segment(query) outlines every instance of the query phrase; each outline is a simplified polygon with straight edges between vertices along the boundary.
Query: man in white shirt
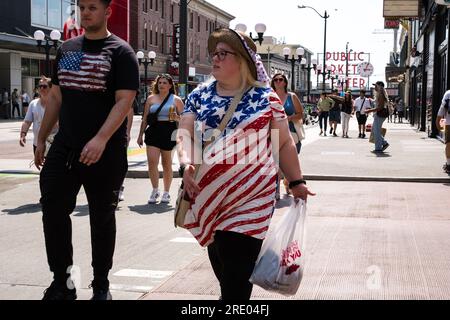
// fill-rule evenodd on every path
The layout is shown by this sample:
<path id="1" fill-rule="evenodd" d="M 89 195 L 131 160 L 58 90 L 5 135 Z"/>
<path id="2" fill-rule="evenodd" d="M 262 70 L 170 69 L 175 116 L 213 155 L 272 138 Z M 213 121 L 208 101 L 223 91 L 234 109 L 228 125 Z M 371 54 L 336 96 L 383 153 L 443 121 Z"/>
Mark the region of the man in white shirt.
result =
<path id="1" fill-rule="evenodd" d="M 439 131 L 442 130 L 441 120 L 445 118 L 445 138 L 444 138 L 446 146 L 445 150 L 446 158 L 446 164 L 444 164 L 443 168 L 446 173 L 450 174 L 450 89 L 444 94 L 440 108 L 437 115 L 436 121 L 436 125 Z"/>
<path id="2" fill-rule="evenodd" d="M 358 139 L 359 138 L 364 138 L 366 137 L 365 132 L 365 127 L 367 119 L 367 117 L 366 110 L 371 108 L 371 99 L 365 96 L 366 91 L 364 90 L 366 89 L 361 89 L 360 92 L 360 97 L 356 98 L 354 102 L 354 106 L 358 123 L 359 133 Z"/>

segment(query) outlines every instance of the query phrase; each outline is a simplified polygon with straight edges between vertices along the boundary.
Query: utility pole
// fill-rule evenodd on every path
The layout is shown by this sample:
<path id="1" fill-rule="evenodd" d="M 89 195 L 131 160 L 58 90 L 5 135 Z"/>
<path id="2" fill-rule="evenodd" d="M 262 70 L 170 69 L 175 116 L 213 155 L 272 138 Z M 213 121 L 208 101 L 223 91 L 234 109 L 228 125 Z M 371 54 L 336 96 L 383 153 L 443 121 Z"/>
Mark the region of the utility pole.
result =
<path id="1" fill-rule="evenodd" d="M 179 83 L 178 85 L 181 90 L 180 90 L 185 96 L 181 98 L 186 98 L 187 93 L 186 90 L 188 77 L 187 76 L 187 29 L 188 25 L 187 21 L 188 15 L 187 4 L 187 0 L 180 0 L 180 42 L 179 65 Z"/>

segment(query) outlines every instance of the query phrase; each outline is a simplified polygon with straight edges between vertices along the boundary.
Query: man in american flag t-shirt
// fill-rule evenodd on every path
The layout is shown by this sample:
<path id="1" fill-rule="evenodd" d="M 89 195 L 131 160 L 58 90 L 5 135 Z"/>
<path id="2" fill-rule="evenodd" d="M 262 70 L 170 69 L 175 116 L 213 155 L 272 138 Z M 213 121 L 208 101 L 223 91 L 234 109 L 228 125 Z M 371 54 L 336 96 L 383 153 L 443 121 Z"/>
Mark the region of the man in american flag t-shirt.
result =
<path id="1" fill-rule="evenodd" d="M 110 0 L 79 0 L 79 6 L 82 26 L 85 30 L 85 34 L 64 42 L 57 52 L 50 101 L 41 126 L 35 158 L 36 165 L 39 169 L 43 165 L 40 177 L 41 199 L 46 249 L 49 266 L 54 275 L 54 280 L 45 292 L 43 300 L 76 300 L 76 289 L 71 285 L 70 270 L 73 264 L 70 215 L 75 207 L 78 191 L 83 186 L 88 200 L 91 229 L 93 279 L 93 300 L 108 300 L 112 298 L 109 289 L 108 273 L 112 266 L 116 232 L 115 211 L 117 206 L 119 192 L 128 167 L 126 149 L 127 142 L 126 129 L 126 119 L 139 86 L 139 71 L 134 51 L 127 43 L 107 30 L 107 20 L 111 15 Z M 60 128 L 44 162 L 45 140 L 49 132 L 58 119 Z"/>

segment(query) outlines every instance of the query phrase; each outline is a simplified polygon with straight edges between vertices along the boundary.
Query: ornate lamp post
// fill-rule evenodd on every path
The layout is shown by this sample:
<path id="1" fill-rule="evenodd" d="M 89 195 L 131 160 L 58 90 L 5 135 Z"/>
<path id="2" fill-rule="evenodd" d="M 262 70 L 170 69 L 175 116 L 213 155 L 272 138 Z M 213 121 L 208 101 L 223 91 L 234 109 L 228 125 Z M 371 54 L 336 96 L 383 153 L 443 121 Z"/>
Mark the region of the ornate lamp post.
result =
<path id="1" fill-rule="evenodd" d="M 156 53 L 153 51 L 149 51 L 148 54 L 148 58 L 144 58 L 145 56 L 143 52 L 139 50 L 136 54 L 136 56 L 140 65 L 143 64 L 144 66 L 144 94 L 146 99 L 148 94 L 147 91 L 147 69 L 149 65 L 153 65 L 156 57 Z"/>
<path id="2" fill-rule="evenodd" d="M 58 43 L 61 38 L 61 33 L 57 30 L 52 30 L 50 34 L 50 36 L 46 35 L 42 30 L 38 30 L 34 32 L 34 38 L 37 42 L 37 46 L 39 49 L 43 47 L 46 55 L 45 74 L 48 78 L 50 75 L 50 52 L 51 48 L 54 48 L 56 52 L 58 45 Z"/>
<path id="3" fill-rule="evenodd" d="M 252 33 L 251 31 L 249 34 L 250 38 L 252 38 L 252 40 L 256 42 L 257 40 L 260 45 L 261 45 L 264 39 L 263 36 L 266 30 L 266 25 L 262 23 L 257 23 L 255 26 L 255 30 L 258 36 L 255 38 L 253 38 Z M 245 24 L 240 23 L 235 26 L 235 30 L 237 31 L 246 32 L 247 28 Z"/>
<path id="4" fill-rule="evenodd" d="M 314 8 L 309 6 L 302 5 L 297 7 L 300 9 L 307 8 L 309 8 L 315 11 L 320 17 L 324 19 L 324 39 L 323 58 L 323 66 L 327 65 L 326 64 L 326 46 L 327 26 L 327 20 L 330 16 L 329 13 L 328 15 L 326 9 L 323 16 Z M 325 72 L 323 72 L 323 91 L 325 88 L 324 89 L 325 84 Z"/>
<path id="5" fill-rule="evenodd" d="M 310 103 L 310 93 L 311 75 L 311 69 L 312 69 L 316 70 L 317 64 L 317 60 L 313 58 L 307 66 L 307 61 L 304 57 L 301 61 L 301 63 L 302 69 L 306 69 L 307 71 L 307 102 Z"/>
<path id="6" fill-rule="evenodd" d="M 304 49 L 300 47 L 296 49 L 295 54 L 292 51 L 292 56 L 291 54 L 291 50 L 289 47 L 285 47 L 284 49 L 283 47 L 283 53 L 286 62 L 290 61 L 291 63 L 291 91 L 295 91 L 295 62 L 297 61 L 300 63 L 302 61 L 302 57 L 304 54 Z M 297 57 L 296 59 L 295 55 L 296 53 Z M 289 59 L 290 54 L 291 56 Z"/>

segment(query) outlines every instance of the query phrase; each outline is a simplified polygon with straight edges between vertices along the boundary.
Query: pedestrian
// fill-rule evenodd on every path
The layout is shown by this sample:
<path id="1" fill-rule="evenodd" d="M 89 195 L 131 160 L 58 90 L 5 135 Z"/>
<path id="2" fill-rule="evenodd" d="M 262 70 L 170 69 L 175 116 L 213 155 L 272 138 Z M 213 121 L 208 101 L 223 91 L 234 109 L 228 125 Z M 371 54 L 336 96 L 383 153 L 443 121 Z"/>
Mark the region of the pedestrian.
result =
<path id="1" fill-rule="evenodd" d="M 346 90 L 344 97 L 340 97 L 335 95 L 331 96 L 332 98 L 337 100 L 341 102 L 341 112 L 340 116 L 342 123 L 342 137 L 345 138 L 349 138 L 348 134 L 349 126 L 349 121 L 351 117 L 354 113 L 354 109 L 352 95 L 352 91 L 350 90 Z"/>
<path id="2" fill-rule="evenodd" d="M 21 99 L 17 88 L 15 88 L 11 96 L 12 106 L 12 111 L 11 118 L 16 118 L 14 115 L 15 115 L 15 110 L 17 110 L 17 114 L 18 114 L 17 118 L 21 118 L 20 107 L 20 99 Z"/>
<path id="3" fill-rule="evenodd" d="M 374 118 L 372 129 L 374 137 L 375 145 L 375 150 L 372 152 L 378 153 L 382 153 L 388 146 L 389 148 L 389 143 L 385 140 L 382 134 L 382 130 L 381 130 L 383 123 L 389 115 L 388 102 L 389 104 L 388 96 L 384 86 L 384 82 L 378 81 L 374 84 L 376 97 L 375 98 L 375 108 L 367 109 L 366 112 L 367 113 L 375 112 L 373 116 Z"/>
<path id="4" fill-rule="evenodd" d="M 442 125 L 441 123 L 444 118 L 445 120 L 445 132 L 444 141 L 446 145 L 445 150 L 446 159 L 446 163 L 444 164 L 443 169 L 445 173 L 450 174 L 450 89 L 444 94 L 440 108 L 439 108 L 436 120 L 436 125 L 439 131 L 442 130 Z"/>
<path id="5" fill-rule="evenodd" d="M 33 99 L 39 98 L 39 89 L 37 86 L 33 91 Z"/>
<path id="6" fill-rule="evenodd" d="M 331 134 L 336 137 L 337 135 L 336 131 L 337 127 L 337 125 L 341 123 L 341 115 L 340 115 L 342 107 L 342 100 L 335 97 L 339 97 L 338 93 L 338 89 L 333 89 L 332 94 L 330 97 L 334 102 L 334 104 L 330 110 L 329 113 L 330 135 Z"/>
<path id="7" fill-rule="evenodd" d="M 274 210 L 277 169 L 274 159 L 274 152 L 279 156 L 280 168 L 290 182 L 289 186 L 294 197 L 305 199 L 314 193 L 309 191 L 304 182 L 295 145 L 289 130 L 287 118 L 280 100 L 269 86 L 269 80 L 260 57 L 256 52 L 256 45 L 248 35 L 229 29 L 217 29 L 208 38 L 208 49 L 211 58 L 213 79 L 195 90 L 188 96 L 178 132 L 180 163 L 186 166 L 183 177 L 184 189 L 190 199 L 195 199 L 187 213 L 184 226 L 194 235 L 200 245 L 208 247 L 208 254 L 214 272 L 220 284 L 221 300 L 249 300 L 252 292 L 252 285 L 249 281 L 269 225 Z M 194 135 L 203 135 L 202 141 L 210 140 L 210 133 L 218 133 L 213 143 L 206 148 L 198 174 L 194 179 L 195 150 L 203 144 L 195 143 Z M 216 132 L 228 109 L 237 106 L 222 132 Z M 271 130 L 277 131 L 278 141 L 273 141 L 270 137 Z M 279 146 L 278 150 L 273 149 L 273 143 Z"/>
<path id="8" fill-rule="evenodd" d="M 11 118 L 10 111 L 11 113 L 10 104 L 10 97 L 9 92 L 7 88 L 3 88 L 2 97 L 2 110 L 4 113 L 4 119 L 8 119 Z"/>
<path id="9" fill-rule="evenodd" d="M 43 215 L 44 236 L 48 261 L 54 280 L 44 294 L 43 300 L 76 300 L 76 291 L 70 276 L 70 271 L 73 264 L 73 252 L 71 240 L 71 224 L 70 215 L 75 207 L 77 195 L 82 185 L 86 194 L 89 208 L 92 251 L 92 264 L 94 277 L 91 284 L 93 291 L 92 300 L 108 300 L 112 298 L 109 289 L 108 273 L 112 266 L 116 235 L 115 211 L 117 207 L 119 190 L 123 182 L 128 167 L 126 144 L 126 119 L 139 87 L 139 66 L 134 51 L 126 42 L 108 31 L 107 22 L 112 13 L 111 0 L 79 0 L 78 4 L 82 24 L 85 28 L 85 34 L 65 41 L 57 51 L 53 79 L 53 84 L 39 134 L 35 156 L 35 163 L 38 169 L 43 166 L 40 176 L 41 200 Z M 44 162 L 45 140 L 59 117 L 59 130 Z"/>
<path id="10" fill-rule="evenodd" d="M 287 88 L 288 84 L 288 81 L 286 76 L 280 73 L 277 73 L 272 77 L 271 84 L 272 89 L 276 92 L 281 101 L 289 123 L 289 129 L 292 136 L 296 135 L 298 141 L 296 144 L 297 153 L 300 153 L 302 144 L 296 133 L 296 129 L 293 121 L 299 121 L 303 126 L 303 121 L 304 109 L 297 95 L 293 92 L 289 92 Z M 280 179 L 277 180 L 276 199 L 279 200 L 280 198 Z M 283 178 L 285 189 L 287 194 L 290 194 L 290 192 L 287 179 Z M 282 174 L 280 171 L 279 177 L 282 178 Z"/>
<path id="11" fill-rule="evenodd" d="M 365 132 L 366 128 L 367 116 L 366 110 L 371 108 L 371 99 L 365 96 L 366 92 L 364 88 L 360 90 L 360 96 L 354 100 L 354 109 L 356 113 L 356 117 L 358 122 L 358 126 L 359 132 L 358 138 L 365 138 L 366 136 Z"/>
<path id="12" fill-rule="evenodd" d="M 41 124 L 48 102 L 49 96 L 49 92 L 52 85 L 51 79 L 44 76 L 43 75 L 39 81 L 39 86 L 41 93 L 40 98 L 31 101 L 23 122 L 20 133 L 19 145 L 23 147 L 26 145 L 26 136 L 31 125 L 33 125 L 33 153 L 35 153 L 37 147 L 37 143 L 38 135 Z M 55 135 L 57 131 L 57 126 L 56 124 L 51 132 L 51 136 Z"/>
<path id="13" fill-rule="evenodd" d="M 26 91 L 22 90 L 21 99 L 22 103 L 22 107 L 23 115 L 26 115 L 28 110 L 29 104 L 31 100 L 30 97 Z"/>
<path id="14" fill-rule="evenodd" d="M 403 101 L 399 96 L 396 102 L 396 112 L 398 117 L 398 121 L 399 123 L 403 123 L 404 111 L 404 103 Z"/>
<path id="15" fill-rule="evenodd" d="M 328 95 L 324 92 L 322 92 L 320 98 L 318 102 L 319 120 L 320 133 L 318 134 L 321 135 L 327 136 L 327 121 L 329 114 L 330 109 L 334 106 L 334 101 L 330 98 L 326 96 Z"/>
<path id="16" fill-rule="evenodd" d="M 159 173 L 158 166 L 160 158 L 162 163 L 163 171 L 163 181 L 164 191 L 161 198 L 162 203 L 170 203 L 170 196 L 169 192 L 173 176 L 172 166 L 173 150 L 176 145 L 176 140 L 173 134 L 177 128 L 177 123 L 184 107 L 183 101 L 176 94 L 173 80 L 171 76 L 167 74 L 160 74 L 156 78 L 153 84 L 152 93 L 147 99 L 144 107 L 144 111 L 137 143 L 141 147 L 145 141 L 148 164 L 148 173 L 153 189 L 150 195 L 148 202 L 150 204 L 156 203 L 161 195 L 159 188 Z M 145 139 L 142 138 L 145 131 Z"/>
<path id="17" fill-rule="evenodd" d="M 126 132 L 127 142 L 127 151 L 128 149 L 131 138 L 131 130 L 133 122 L 133 117 L 134 113 L 133 106 L 128 115 L 127 118 L 127 128 Z M 123 182 L 119 192 L 118 199 L 120 201 L 124 201 L 124 184 Z M 133 105 L 136 101 L 136 97 L 133 101 Z"/>

